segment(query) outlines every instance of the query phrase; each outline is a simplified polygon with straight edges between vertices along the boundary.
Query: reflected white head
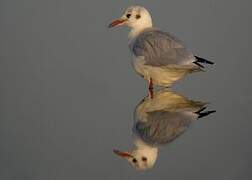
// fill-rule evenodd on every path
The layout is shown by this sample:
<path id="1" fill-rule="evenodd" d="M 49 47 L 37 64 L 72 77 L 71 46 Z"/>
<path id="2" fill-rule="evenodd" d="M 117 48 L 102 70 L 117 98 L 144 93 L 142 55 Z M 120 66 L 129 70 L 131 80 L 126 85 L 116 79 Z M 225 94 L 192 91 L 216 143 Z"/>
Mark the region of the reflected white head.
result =
<path id="1" fill-rule="evenodd" d="M 121 18 L 118 19 L 110 23 L 109 27 L 113 27 L 122 25 L 126 25 L 130 27 L 131 29 L 129 36 L 130 38 L 134 38 L 135 37 L 142 31 L 147 28 L 153 27 L 152 26 L 152 19 L 150 14 L 144 7 L 138 6 L 132 6 L 128 8 L 127 9 Z"/>
<path id="2" fill-rule="evenodd" d="M 139 140 L 135 143 L 137 148 L 134 150 L 129 152 L 125 152 L 117 150 L 114 150 L 114 153 L 119 156 L 127 160 L 132 166 L 138 170 L 145 170 L 149 169 L 153 167 L 156 161 L 158 153 L 158 149 L 157 147 L 153 147 L 146 144 L 143 141 Z"/>

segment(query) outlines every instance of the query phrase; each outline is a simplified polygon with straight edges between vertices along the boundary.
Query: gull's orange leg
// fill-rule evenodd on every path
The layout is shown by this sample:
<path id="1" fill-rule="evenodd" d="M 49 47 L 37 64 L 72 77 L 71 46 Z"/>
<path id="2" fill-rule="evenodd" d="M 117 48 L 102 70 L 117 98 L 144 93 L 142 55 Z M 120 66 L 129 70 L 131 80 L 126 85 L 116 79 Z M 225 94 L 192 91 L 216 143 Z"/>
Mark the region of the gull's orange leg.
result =
<path id="1" fill-rule="evenodd" d="M 148 82 L 148 90 L 150 98 L 153 99 L 153 94 L 154 96 L 153 89 L 153 81 L 151 77 Z"/>

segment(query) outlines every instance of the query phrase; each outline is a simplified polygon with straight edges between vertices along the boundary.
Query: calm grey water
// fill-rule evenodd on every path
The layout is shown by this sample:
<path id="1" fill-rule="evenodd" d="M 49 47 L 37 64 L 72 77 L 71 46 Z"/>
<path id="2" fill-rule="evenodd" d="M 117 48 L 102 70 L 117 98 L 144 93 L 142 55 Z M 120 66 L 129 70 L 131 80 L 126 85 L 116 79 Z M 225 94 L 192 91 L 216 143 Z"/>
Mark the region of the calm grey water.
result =
<path id="1" fill-rule="evenodd" d="M 252 104 L 251 67 L 251 33 L 252 29 L 251 18 L 251 2 L 247 0 L 236 1 L 232 0 L 197 0 L 185 1 L 181 0 L 159 1 L 136 1 L 151 11 L 155 25 L 176 35 L 199 55 L 215 62 L 214 66 L 207 68 L 207 72 L 194 74 L 173 86 L 174 91 L 190 99 L 209 102 L 209 108 L 217 110 L 217 112 L 199 120 L 191 125 L 187 132 L 173 142 L 161 148 L 158 159 L 153 169 L 143 172 L 136 171 L 127 163 L 113 154 L 113 148 L 127 149 L 132 147 L 132 133 L 133 115 L 136 105 L 147 95 L 146 82 L 133 71 L 127 43 L 128 28 L 107 29 L 107 25 L 112 19 L 120 17 L 125 8 L 132 2 L 120 1 L 102 1 L 64 0 L 60 1 L 48 0 L 41 1 L 23 0 L 1 0 L 0 6 L 0 108 L 0 180 L 40 180 L 99 179 L 121 180 L 136 179 L 165 179 L 182 180 L 187 179 L 224 180 L 248 180 L 252 178 L 252 146 L 251 139 L 252 113 L 250 109 Z"/>

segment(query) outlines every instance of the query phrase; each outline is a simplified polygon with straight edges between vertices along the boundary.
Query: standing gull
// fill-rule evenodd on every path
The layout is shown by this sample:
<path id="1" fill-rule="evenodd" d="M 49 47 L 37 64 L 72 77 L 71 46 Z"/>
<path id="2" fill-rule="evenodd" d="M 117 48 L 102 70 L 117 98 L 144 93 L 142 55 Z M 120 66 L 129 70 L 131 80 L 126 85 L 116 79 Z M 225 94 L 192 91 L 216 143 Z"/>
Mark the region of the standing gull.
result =
<path id="1" fill-rule="evenodd" d="M 188 74 L 194 72 L 202 71 L 204 67 L 203 64 L 215 64 L 212 62 L 197 56 L 187 49 L 184 44 L 180 40 L 166 32 L 160 30 L 153 27 L 152 23 L 152 19 L 149 12 L 143 7 L 139 6 L 132 6 L 127 9 L 121 18 L 118 19 L 109 24 L 109 27 L 113 27 L 123 25 L 128 25 L 131 29 L 129 36 L 129 48 L 133 55 L 133 66 L 137 73 L 144 77 L 148 82 L 149 90 L 153 89 L 153 85 L 168 87 L 173 83 Z"/>
<path id="2" fill-rule="evenodd" d="M 114 153 L 128 161 L 133 167 L 139 170 L 146 170 L 152 168 L 156 162 L 158 155 L 159 147 L 170 143 L 179 137 L 190 127 L 192 123 L 199 119 L 215 112 L 214 110 L 206 111 L 207 103 L 191 100 L 183 96 L 177 94 L 166 89 L 159 91 L 155 92 L 154 91 L 155 95 L 152 100 L 148 97 L 144 98 L 137 106 L 135 109 L 134 118 L 134 122 L 132 130 L 134 135 L 133 141 L 135 146 L 132 150 L 126 151 L 114 150 Z"/>

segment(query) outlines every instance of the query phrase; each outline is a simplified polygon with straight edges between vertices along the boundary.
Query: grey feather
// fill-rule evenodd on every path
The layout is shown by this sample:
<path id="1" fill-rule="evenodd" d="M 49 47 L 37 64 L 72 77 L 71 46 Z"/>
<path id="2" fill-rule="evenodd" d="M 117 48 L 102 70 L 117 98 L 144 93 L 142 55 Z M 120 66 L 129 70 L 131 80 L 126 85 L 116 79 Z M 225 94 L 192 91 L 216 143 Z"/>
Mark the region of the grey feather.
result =
<path id="1" fill-rule="evenodd" d="M 153 145 L 157 145 L 169 143 L 185 132 L 195 118 L 195 116 L 189 114 L 181 111 L 181 112 L 158 111 L 157 111 L 153 111 L 148 113 L 148 118 L 147 122 L 143 122 L 139 121 L 136 123 L 134 128 L 139 137 L 140 137 L 146 142 Z"/>
<path id="2" fill-rule="evenodd" d="M 164 90 L 155 91 L 152 98 L 147 97 L 137 105 L 135 110 L 134 117 L 133 134 L 135 135 L 148 144 L 156 146 L 166 144 L 173 141 L 187 130 L 194 121 L 197 120 L 200 115 L 208 115 L 214 111 L 203 112 L 205 109 L 207 103 L 204 102 L 191 100 L 183 96 L 176 94 L 172 92 L 167 89 L 162 89 Z"/>
<path id="3" fill-rule="evenodd" d="M 196 61 L 193 55 L 185 46 L 182 42 L 175 37 L 171 35 L 170 34 L 153 28 L 149 28 L 137 36 L 135 40 L 130 44 L 130 47 L 136 57 L 141 56 L 143 56 L 146 63 L 145 62 L 146 65 L 157 66 L 182 65 L 193 65 L 192 61 Z"/>

